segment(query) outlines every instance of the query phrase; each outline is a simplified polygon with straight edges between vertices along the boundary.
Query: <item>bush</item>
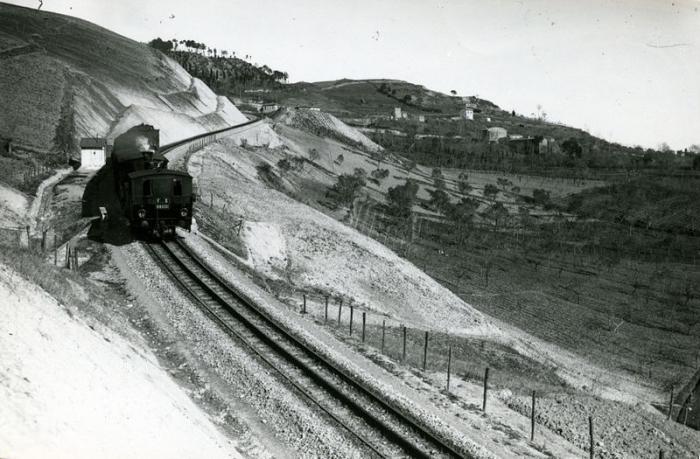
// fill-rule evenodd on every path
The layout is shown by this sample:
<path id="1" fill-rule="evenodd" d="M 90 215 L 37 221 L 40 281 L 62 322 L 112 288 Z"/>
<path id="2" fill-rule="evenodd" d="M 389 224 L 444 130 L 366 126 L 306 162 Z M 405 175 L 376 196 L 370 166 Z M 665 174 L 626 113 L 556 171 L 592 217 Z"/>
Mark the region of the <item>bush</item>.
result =
<path id="1" fill-rule="evenodd" d="M 326 196 L 330 198 L 340 205 L 351 205 L 352 203 L 366 183 L 364 178 L 361 176 L 356 174 L 352 175 L 347 174 L 338 175 L 338 180 L 328 192 Z"/>
<path id="2" fill-rule="evenodd" d="M 387 169 L 376 169 L 371 172 L 371 176 L 375 179 L 379 181 L 380 180 L 387 178 L 389 174 L 389 170 Z"/>
<path id="3" fill-rule="evenodd" d="M 546 206 L 550 201 L 550 192 L 543 189 L 534 189 L 532 193 L 533 201 L 537 204 L 542 206 Z"/>
<path id="4" fill-rule="evenodd" d="M 288 159 L 286 158 L 282 158 L 277 162 L 277 166 L 281 171 L 286 172 L 287 172 L 292 169 L 292 165 Z"/>
<path id="5" fill-rule="evenodd" d="M 408 218 L 411 214 L 412 208 L 416 200 L 417 193 L 419 188 L 417 183 L 409 178 L 403 185 L 398 185 L 388 189 L 387 197 L 389 212 L 395 216 L 403 218 Z"/>
<path id="6" fill-rule="evenodd" d="M 492 184 L 488 184 L 486 185 L 485 185 L 483 193 L 486 198 L 490 199 L 494 199 L 496 195 L 497 195 L 499 190 L 498 187 Z"/>

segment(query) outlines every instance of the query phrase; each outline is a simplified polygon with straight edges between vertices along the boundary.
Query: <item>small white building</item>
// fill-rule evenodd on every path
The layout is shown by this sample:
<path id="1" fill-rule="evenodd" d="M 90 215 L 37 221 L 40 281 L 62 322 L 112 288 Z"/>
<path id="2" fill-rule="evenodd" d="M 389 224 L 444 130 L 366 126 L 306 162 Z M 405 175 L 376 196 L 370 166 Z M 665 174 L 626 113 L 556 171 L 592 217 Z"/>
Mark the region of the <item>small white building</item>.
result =
<path id="1" fill-rule="evenodd" d="M 465 107 L 462 112 L 462 117 L 466 120 L 474 120 L 474 109 L 471 107 Z"/>
<path id="2" fill-rule="evenodd" d="M 398 120 L 402 118 L 402 112 L 401 107 L 395 107 L 394 110 L 394 119 Z"/>
<path id="3" fill-rule="evenodd" d="M 106 139 L 97 137 L 92 138 L 82 138 L 80 142 L 81 157 L 80 168 L 86 170 L 97 170 L 104 166 L 106 161 L 106 152 L 107 146 Z"/>
<path id="4" fill-rule="evenodd" d="M 261 113 L 266 114 L 274 113 L 275 112 L 280 108 L 279 105 L 272 103 L 264 103 L 259 110 Z"/>
<path id="5" fill-rule="evenodd" d="M 426 115 L 418 115 L 418 122 L 423 123 L 426 121 L 425 116 Z"/>
<path id="6" fill-rule="evenodd" d="M 506 138 L 508 134 L 506 129 L 501 127 L 491 127 L 483 130 L 483 136 L 484 140 L 491 142 L 496 142 L 502 138 Z"/>

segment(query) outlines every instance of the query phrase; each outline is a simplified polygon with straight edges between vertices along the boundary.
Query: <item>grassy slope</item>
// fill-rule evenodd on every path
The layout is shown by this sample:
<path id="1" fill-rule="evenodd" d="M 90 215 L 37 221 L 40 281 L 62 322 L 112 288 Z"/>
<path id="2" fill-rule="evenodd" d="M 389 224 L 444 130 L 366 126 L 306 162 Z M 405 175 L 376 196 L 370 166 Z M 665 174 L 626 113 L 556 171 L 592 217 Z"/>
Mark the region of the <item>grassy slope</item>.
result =
<path id="1" fill-rule="evenodd" d="M 397 242 L 396 248 L 470 303 L 490 314 L 546 340 L 585 356 L 605 369 L 624 372 L 632 378 L 661 390 L 680 384 L 692 373 L 700 341 L 694 312 L 698 301 L 693 287 L 699 279 L 696 267 L 674 262 L 655 263 L 628 257 L 633 251 L 617 253 L 614 244 L 628 237 L 628 226 L 617 224 L 614 231 L 593 222 L 569 225 L 550 240 L 549 235 L 557 225 L 543 225 L 541 234 L 530 232 L 526 242 L 509 233 L 500 235 L 476 229 L 461 248 L 447 241 L 437 243 L 428 226 L 411 250 L 406 253 L 396 239 L 383 233 L 381 226 L 372 223 L 372 212 L 360 212 L 359 228 L 388 243 Z M 603 182 L 580 183 L 569 180 L 547 179 L 511 175 L 470 172 L 474 198 L 481 198 L 483 186 L 503 176 L 522 186 L 522 193 L 530 194 L 534 187 L 549 189 L 556 200 L 587 217 L 603 218 L 615 224 L 612 203 L 633 214 L 632 202 L 640 208 L 650 204 L 650 191 L 640 196 L 623 187 L 609 197 Z M 320 159 L 303 170 L 286 174 L 286 181 L 293 184 L 296 196 L 321 209 L 324 191 L 338 173 L 351 173 L 357 167 L 373 168 L 373 162 L 363 154 L 320 139 L 311 133 L 285 126 L 277 126 L 277 130 L 297 154 L 307 157 L 309 149 L 314 148 L 321 152 Z M 655 205 L 661 213 L 656 222 L 669 222 L 664 213 L 687 216 L 676 211 L 695 201 L 694 194 L 678 201 L 678 190 L 668 190 Z M 403 182 L 407 171 L 389 159 L 382 165 L 392 172 L 379 186 L 368 182 L 371 197 L 381 200 L 388 186 Z M 655 236 L 635 228 L 631 239 L 625 244 L 628 248 L 651 244 L 658 249 L 665 246 Z M 419 167 L 410 174 L 423 185 L 419 196 L 427 198 L 426 188 L 430 188 L 429 170 Z M 516 210 L 517 195 L 501 192 L 496 199 Z M 458 171 L 445 171 L 449 190 Z M 677 207 L 669 207 L 666 194 L 676 195 Z M 531 214 L 542 213 L 541 209 L 528 204 Z M 340 153 L 346 158 L 341 165 L 333 161 Z M 589 237 L 598 234 L 594 245 Z M 330 213 L 342 219 L 342 213 Z M 604 387 L 594 388 L 604 394 Z M 484 270 L 489 269 L 488 282 Z"/>
<path id="2" fill-rule="evenodd" d="M 411 247 L 389 235 L 368 215 L 363 215 L 357 229 L 390 246 L 480 310 L 584 358 L 570 360 L 568 370 L 586 372 L 580 376 L 587 379 L 583 392 L 565 386 L 555 368 L 537 363 L 505 347 L 438 333 L 431 335 L 430 368 L 444 369 L 447 343 L 453 344 L 453 369 L 459 377 L 479 382 L 485 366 L 491 366 L 493 386 L 505 389 L 503 397 L 518 410 L 525 412 L 530 391 L 536 389 L 546 410 L 538 419 L 566 438 L 585 446 L 586 413 L 596 415 L 607 448 L 639 458 L 661 447 L 679 452 L 696 444 L 681 426 L 664 422 L 661 414 L 601 400 L 597 396 L 636 394 L 640 386 L 649 389 L 645 402 L 664 400 L 671 384 L 677 385 L 692 373 L 699 344 L 693 309 L 698 307 L 696 298 L 686 305 L 677 301 L 684 273 L 692 283 L 700 282 L 700 271 L 677 263 L 657 264 L 611 260 L 607 256 L 583 255 L 568 245 L 548 244 L 541 235 L 531 233 L 527 244 L 513 235 L 475 231 L 462 247 L 435 241 L 428 228 Z M 322 278 L 327 283 L 317 289 L 303 290 L 309 267 L 323 259 L 328 265 L 327 241 L 320 237 L 306 235 L 296 220 L 301 212 L 296 209 L 286 216 L 292 202 L 275 209 L 260 210 L 261 203 L 243 210 L 246 199 L 261 200 L 267 205 L 274 201 L 244 181 L 269 182 L 254 171 L 256 165 L 266 161 L 279 180 L 267 183 L 286 189 L 286 193 L 339 219 L 345 218 L 345 210 L 330 211 L 319 204 L 325 189 L 338 173 L 349 172 L 360 165 L 373 166 L 369 154 L 299 129 L 278 125 L 275 129 L 290 150 L 249 147 L 243 150 L 224 143 L 216 145 L 206 156 L 217 165 L 190 164 L 194 171 L 217 171 L 218 178 L 205 180 L 206 189 L 213 189 L 215 211 L 200 203 L 198 212 L 207 214 L 205 228 L 237 253 L 245 252 L 240 239 L 231 228 L 232 217 L 225 213 L 245 214 L 252 227 L 273 220 L 292 229 L 289 234 L 324 247 L 322 251 L 307 249 L 299 252 L 304 258 L 290 257 L 277 273 L 287 272 L 288 276 L 265 285 L 298 306 L 300 292 L 286 282 L 314 296 L 338 285 L 346 286 L 362 278 L 366 260 L 353 266 L 353 273 L 337 284 L 326 272 Z M 405 321 L 413 313 L 404 306 L 389 313 L 385 352 L 394 358 L 401 358 L 400 333 L 391 317 L 409 324 L 408 365 L 421 368 L 422 328 L 432 328 L 439 314 Z M 288 153 L 307 157 L 311 147 L 322 153 L 316 162 L 306 161 L 303 170 L 283 172 L 274 164 Z M 555 194 L 562 203 L 571 190 L 569 182 L 523 177 L 559 189 Z M 381 347 L 375 312 L 370 309 L 368 337 L 370 346 Z M 664 440 L 645 435 L 649 428 L 660 432 Z M 581 361 L 593 362 L 599 370 L 578 366 Z M 372 195 L 381 200 L 380 187 L 371 185 Z M 386 165 L 403 179 L 400 165 Z M 340 153 L 346 157 L 341 165 L 332 160 Z M 347 333 L 347 316 L 339 333 L 339 337 Z M 500 192 L 498 199 L 507 201 L 513 197 Z M 334 324 L 337 310 L 334 303 L 330 315 Z M 488 282 L 484 279 L 485 266 L 490 265 Z M 371 284 L 372 292 L 384 284 Z"/>

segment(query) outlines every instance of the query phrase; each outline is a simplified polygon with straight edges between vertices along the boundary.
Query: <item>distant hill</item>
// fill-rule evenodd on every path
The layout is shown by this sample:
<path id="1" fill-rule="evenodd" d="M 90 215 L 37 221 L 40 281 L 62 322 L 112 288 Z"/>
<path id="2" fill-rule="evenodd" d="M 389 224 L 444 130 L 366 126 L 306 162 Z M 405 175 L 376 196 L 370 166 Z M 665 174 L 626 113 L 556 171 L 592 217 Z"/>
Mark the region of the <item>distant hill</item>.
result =
<path id="1" fill-rule="evenodd" d="M 549 175 L 550 171 L 567 176 L 598 176 L 602 173 L 619 173 L 633 169 L 687 169 L 700 166 L 700 162 L 694 165 L 692 155 L 678 154 L 670 150 L 662 151 L 625 146 L 596 137 L 581 129 L 549 121 L 544 113 L 528 116 L 501 108 L 493 102 L 474 96 L 464 97 L 432 90 L 420 85 L 398 80 L 383 79 L 341 80 L 310 83 L 304 82 L 269 88 L 250 97 L 266 102 L 273 102 L 292 107 L 313 107 L 329 113 L 349 124 L 360 127 L 375 143 L 425 165 L 444 167 L 496 169 Z M 489 143 L 485 138 L 485 129 L 504 128 L 507 137 L 496 143 Z M 531 155 L 522 152 L 533 148 L 544 154 Z M 400 109 L 402 118 L 396 119 L 394 115 L 396 108 Z M 472 110 L 471 119 L 465 117 L 465 109 Z"/>
<path id="2" fill-rule="evenodd" d="M 84 136 L 114 136 L 134 123 L 164 121 L 161 127 L 162 142 L 240 122 L 246 119 L 226 98 L 217 96 L 202 82 L 194 78 L 173 60 L 154 49 L 86 21 L 62 15 L 0 3 L 0 98 L 2 105 L 0 112 L 0 138 L 12 139 L 16 152 L 33 152 L 32 159 L 40 158 L 46 164 L 65 162 L 66 155 L 76 155 L 78 138 Z"/>

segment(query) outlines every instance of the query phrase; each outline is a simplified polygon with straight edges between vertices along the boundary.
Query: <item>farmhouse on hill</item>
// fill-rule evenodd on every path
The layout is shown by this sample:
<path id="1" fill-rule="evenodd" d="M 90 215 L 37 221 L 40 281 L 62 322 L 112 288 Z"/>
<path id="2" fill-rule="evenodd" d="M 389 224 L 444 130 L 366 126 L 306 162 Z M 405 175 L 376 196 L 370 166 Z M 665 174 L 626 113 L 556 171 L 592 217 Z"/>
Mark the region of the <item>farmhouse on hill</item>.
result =
<path id="1" fill-rule="evenodd" d="M 259 109 L 261 113 L 266 114 L 274 113 L 275 112 L 280 108 L 279 105 L 272 103 L 265 103 Z"/>
<path id="2" fill-rule="evenodd" d="M 499 139 L 507 137 L 507 129 L 500 127 L 492 127 L 482 130 L 484 140 L 488 140 L 490 142 L 497 142 Z"/>
<path id="3" fill-rule="evenodd" d="M 80 142 L 80 148 L 81 152 L 80 159 L 80 169 L 96 170 L 105 165 L 107 144 L 106 139 L 97 137 L 89 137 L 87 138 L 82 138 Z"/>

